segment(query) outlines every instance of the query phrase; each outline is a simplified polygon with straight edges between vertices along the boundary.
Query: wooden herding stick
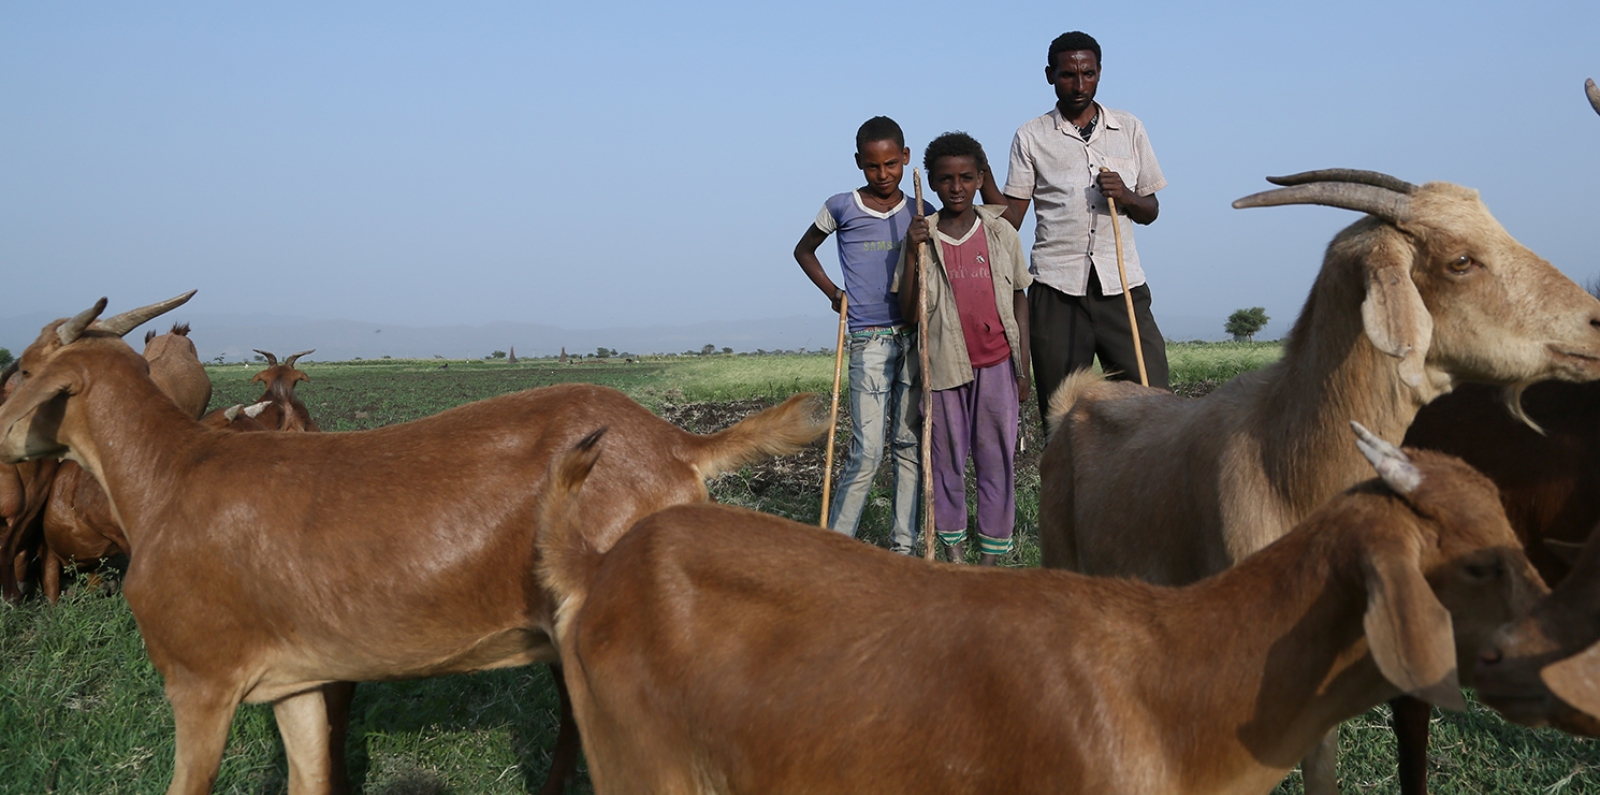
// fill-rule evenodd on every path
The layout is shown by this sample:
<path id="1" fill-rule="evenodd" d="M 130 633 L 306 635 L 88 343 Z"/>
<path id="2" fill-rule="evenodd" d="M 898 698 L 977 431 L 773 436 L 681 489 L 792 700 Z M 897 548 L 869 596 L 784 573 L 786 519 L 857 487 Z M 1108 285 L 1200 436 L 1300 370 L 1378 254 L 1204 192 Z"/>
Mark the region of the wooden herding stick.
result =
<path id="1" fill-rule="evenodd" d="M 843 359 L 847 322 L 848 296 L 841 289 L 835 367 L 830 414 L 829 432 L 826 448 L 825 467 L 819 527 L 828 528 L 828 520 L 831 484 L 831 472 L 834 455 Z"/>
<path id="2" fill-rule="evenodd" d="M 920 378 L 922 415 L 921 448 L 922 496 L 922 530 L 925 542 L 925 560 L 935 561 L 937 540 L 934 529 L 931 448 L 931 416 L 932 402 L 927 324 L 928 320 L 928 292 L 927 281 L 931 256 L 928 246 L 935 245 L 931 237 L 929 243 L 919 249 L 917 267 L 919 286 L 917 328 L 917 342 L 921 372 Z M 924 207 L 920 170 L 913 168 L 913 179 L 915 199 L 914 217 L 920 215 Z"/>
<path id="3" fill-rule="evenodd" d="M 1113 229 L 1118 271 L 1130 325 L 1141 385 L 1149 387 L 1149 385 L 1133 300 L 1130 293 L 1125 268 L 1122 243 L 1115 200 L 1107 196 Z M 1106 167 L 1101 167 L 1102 174 L 1111 170 Z"/>

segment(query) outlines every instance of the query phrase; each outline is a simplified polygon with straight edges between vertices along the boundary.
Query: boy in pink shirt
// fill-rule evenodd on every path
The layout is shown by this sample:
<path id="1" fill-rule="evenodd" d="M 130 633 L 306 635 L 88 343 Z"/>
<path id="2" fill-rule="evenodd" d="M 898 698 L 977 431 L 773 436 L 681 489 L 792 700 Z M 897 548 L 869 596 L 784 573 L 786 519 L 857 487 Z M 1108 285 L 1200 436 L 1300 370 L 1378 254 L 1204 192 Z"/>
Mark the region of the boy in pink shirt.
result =
<path id="1" fill-rule="evenodd" d="M 931 218 L 915 217 L 894 280 L 903 316 L 914 323 L 919 288 L 915 264 L 922 245 L 931 247 L 927 328 L 919 329 L 917 342 L 929 350 L 929 387 L 932 391 L 932 450 L 935 527 L 951 561 L 960 562 L 967 530 L 964 472 L 969 453 L 974 463 L 981 564 L 993 565 L 1011 549 L 1015 515 L 1014 459 L 1019 407 L 1029 394 L 1028 319 L 1025 291 L 1031 280 L 1015 229 L 1003 219 L 1003 206 L 975 205 L 988 165 L 981 145 L 963 132 L 942 135 L 927 146 L 924 161 L 930 185 L 944 206 Z"/>

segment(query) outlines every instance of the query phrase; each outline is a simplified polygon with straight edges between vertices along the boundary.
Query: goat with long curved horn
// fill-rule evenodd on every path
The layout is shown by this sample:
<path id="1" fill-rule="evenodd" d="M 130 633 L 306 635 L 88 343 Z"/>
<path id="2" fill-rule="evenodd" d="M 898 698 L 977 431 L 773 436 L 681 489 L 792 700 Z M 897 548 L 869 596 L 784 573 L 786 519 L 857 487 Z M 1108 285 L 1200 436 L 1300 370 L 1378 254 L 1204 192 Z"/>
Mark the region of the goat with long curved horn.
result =
<path id="1" fill-rule="evenodd" d="M 316 349 L 312 349 L 303 351 L 290 355 L 285 361 L 285 366 L 293 367 L 298 359 L 303 356 L 313 353 Z"/>
<path id="2" fill-rule="evenodd" d="M 125 312 L 99 321 L 94 324 L 94 329 L 112 332 L 121 336 L 146 322 L 186 303 L 197 291 L 193 290 L 176 297 Z"/>
<path id="3" fill-rule="evenodd" d="M 274 353 L 259 349 L 253 349 L 255 353 L 262 355 L 266 358 L 269 367 L 276 366 L 279 364 Z"/>
<path id="4" fill-rule="evenodd" d="M 1371 214 L 1392 223 L 1402 223 L 1410 214 L 1411 195 L 1418 189 L 1413 184 L 1382 173 L 1355 169 L 1325 169 L 1278 177 L 1267 177 L 1268 181 L 1285 187 L 1253 194 L 1234 201 L 1232 206 L 1237 209 L 1294 204 L 1311 204 L 1337 207 Z"/>

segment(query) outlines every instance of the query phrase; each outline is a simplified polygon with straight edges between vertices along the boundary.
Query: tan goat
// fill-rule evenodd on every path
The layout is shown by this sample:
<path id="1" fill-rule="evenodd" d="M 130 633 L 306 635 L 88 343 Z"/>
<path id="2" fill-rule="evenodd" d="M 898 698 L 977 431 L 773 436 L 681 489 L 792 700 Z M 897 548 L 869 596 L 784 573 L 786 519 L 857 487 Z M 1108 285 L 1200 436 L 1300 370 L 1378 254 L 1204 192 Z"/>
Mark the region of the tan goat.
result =
<path id="1" fill-rule="evenodd" d="M 718 433 L 699 437 L 668 424 L 615 390 L 586 385 L 551 386 L 473 403 L 413 422 L 366 431 L 333 434 L 229 433 L 203 427 L 164 399 L 120 334 L 187 300 L 187 295 L 97 322 L 105 300 L 72 319 L 50 323 L 20 357 L 25 381 L 0 409 L 0 461 L 61 455 L 78 462 L 103 483 L 132 550 L 124 591 L 174 711 L 177 733 L 172 795 L 210 790 L 237 704 L 271 702 L 285 743 L 291 794 L 323 793 L 339 782 L 350 682 L 412 678 L 554 660 L 550 609 L 535 576 L 539 488 L 551 457 L 600 424 L 612 427 L 617 447 L 609 463 L 595 471 L 596 499 L 582 521 L 592 544 L 605 549 L 637 518 L 668 505 L 707 500 L 704 478 L 751 461 L 794 450 L 826 430 L 814 396 L 799 396 Z"/>
<path id="2" fill-rule="evenodd" d="M 1290 187 L 1240 199 L 1235 207 L 1314 202 L 1372 213 L 1336 235 L 1279 363 L 1239 376 L 1203 399 L 1185 399 L 1127 382 L 1106 382 L 1086 371 L 1070 377 L 1050 400 L 1051 436 L 1041 459 L 1040 535 L 1044 564 L 1088 573 L 1135 576 L 1155 583 L 1183 584 L 1220 571 L 1279 537 L 1332 495 L 1363 478 L 1368 466 L 1343 440 L 1345 421 L 1354 418 L 1388 441 L 1399 443 L 1419 408 L 1463 380 L 1516 385 L 1551 378 L 1578 381 L 1600 378 L 1600 302 L 1509 236 L 1471 190 L 1441 182 L 1417 187 L 1373 172 L 1333 171 L 1272 179 Z"/>
<path id="3" fill-rule="evenodd" d="M 1374 437 L 1385 479 L 1355 486 L 1313 514 L 1296 531 L 1228 572 L 1182 589 L 1047 570 L 989 570 L 907 560 L 809 526 L 738 508 L 713 505 L 677 506 L 644 518 L 606 554 L 593 549 L 582 532 L 588 468 L 605 462 L 595 435 L 552 465 L 540 535 L 541 575 L 556 599 L 558 643 L 597 793 L 687 793 L 1267 793 L 1332 726 L 1402 691 L 1464 709 L 1455 670 L 1499 623 L 1543 591 L 1504 518 L 1491 483 L 1452 457 L 1422 451 L 1412 463 Z"/>
<path id="4" fill-rule="evenodd" d="M 1388 441 L 1399 442 L 1421 406 L 1463 381 L 1521 385 L 1548 378 L 1576 381 L 1600 378 L 1600 303 L 1510 236 L 1469 189 L 1437 182 L 1418 187 L 1384 174 L 1331 169 L 1269 180 L 1287 187 L 1240 199 L 1236 208 L 1310 202 L 1370 213 L 1335 236 L 1278 364 L 1237 378 L 1201 400 L 1188 400 L 1126 382 L 1106 382 L 1085 371 L 1070 377 L 1050 400 L 1051 437 L 1041 458 L 1040 544 L 1044 564 L 1093 574 L 1133 576 L 1163 584 L 1189 583 L 1231 565 L 1278 538 L 1333 494 L 1365 477 L 1366 465 L 1342 440 L 1344 422 L 1352 417 Z M 1308 760 L 1307 790 L 1318 795 L 1335 792 L 1332 737 L 1318 759 Z"/>

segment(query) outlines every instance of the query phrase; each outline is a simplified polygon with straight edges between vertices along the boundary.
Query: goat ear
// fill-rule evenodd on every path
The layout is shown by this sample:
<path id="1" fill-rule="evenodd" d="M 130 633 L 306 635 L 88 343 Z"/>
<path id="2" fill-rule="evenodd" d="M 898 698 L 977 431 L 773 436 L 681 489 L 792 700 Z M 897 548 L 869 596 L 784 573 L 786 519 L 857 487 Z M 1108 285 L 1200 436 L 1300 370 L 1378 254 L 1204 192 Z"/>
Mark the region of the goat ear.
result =
<path id="1" fill-rule="evenodd" d="M 1368 597 L 1364 626 L 1371 654 L 1384 677 L 1407 694 L 1445 708 L 1462 711 L 1467 708 L 1459 682 L 1451 615 L 1435 596 L 1422 574 L 1415 548 L 1398 549 L 1396 545 L 1383 545 L 1372 549 L 1365 563 Z"/>
<path id="2" fill-rule="evenodd" d="M 1378 261 L 1369 271 L 1366 297 L 1361 308 L 1364 330 L 1371 343 L 1381 351 L 1400 360 L 1398 367 L 1401 378 L 1407 385 L 1429 397 L 1424 364 L 1431 342 L 1433 320 L 1410 276 L 1411 252 L 1395 250 L 1404 246 L 1399 240 L 1385 240 L 1372 251 L 1371 256 Z"/>
<path id="3" fill-rule="evenodd" d="M 1571 706 L 1596 718 L 1600 718 L 1600 643 L 1596 643 L 1578 654 L 1553 663 L 1542 670 L 1540 674 L 1541 679 L 1554 694 Z"/>
<path id="4" fill-rule="evenodd" d="M 16 391 L 4 404 L 4 414 L 12 418 L 4 427 L 0 427 L 0 440 L 13 439 L 12 430 L 19 423 L 33 423 L 38 408 L 62 394 L 76 392 L 76 381 L 72 376 L 62 373 L 55 373 L 33 378 Z M 24 435 L 30 435 L 40 428 L 34 424 Z M 58 443 L 54 438 L 55 430 L 50 428 L 51 444 Z"/>

